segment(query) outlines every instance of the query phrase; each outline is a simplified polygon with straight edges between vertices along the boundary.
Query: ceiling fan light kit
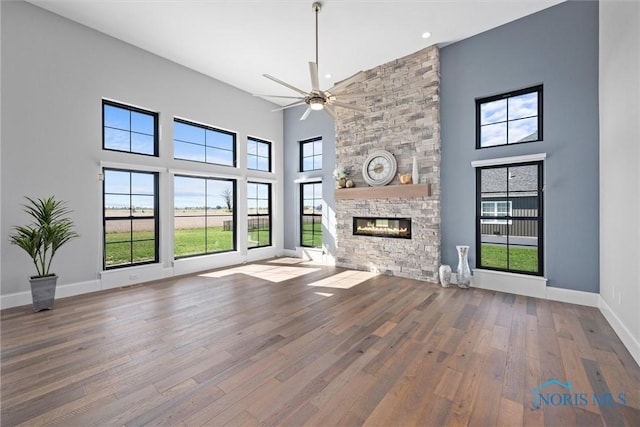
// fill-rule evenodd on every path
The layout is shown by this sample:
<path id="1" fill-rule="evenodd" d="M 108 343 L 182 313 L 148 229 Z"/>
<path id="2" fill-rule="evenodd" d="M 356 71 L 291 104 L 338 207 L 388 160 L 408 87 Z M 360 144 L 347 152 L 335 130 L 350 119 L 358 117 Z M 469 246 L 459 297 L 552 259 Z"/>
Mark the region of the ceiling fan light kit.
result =
<path id="1" fill-rule="evenodd" d="M 263 76 L 300 94 L 296 96 L 266 95 L 253 95 L 269 98 L 283 98 L 296 99 L 292 103 L 276 109 L 272 111 L 282 110 L 297 106 L 307 104 L 307 109 L 299 120 L 305 120 L 312 111 L 324 110 L 327 114 L 335 120 L 336 116 L 333 106 L 364 112 L 366 111 L 366 107 L 339 101 L 339 97 L 343 97 L 348 99 L 370 95 L 366 93 L 350 94 L 341 94 L 340 90 L 345 88 L 349 83 L 357 74 L 351 78 L 341 82 L 328 90 L 323 91 L 319 88 L 318 67 L 318 15 L 322 6 L 320 2 L 313 2 L 312 9 L 315 15 L 315 62 L 309 62 L 309 66 L 311 85 L 311 91 L 305 91 L 267 74 L 263 74 Z"/>

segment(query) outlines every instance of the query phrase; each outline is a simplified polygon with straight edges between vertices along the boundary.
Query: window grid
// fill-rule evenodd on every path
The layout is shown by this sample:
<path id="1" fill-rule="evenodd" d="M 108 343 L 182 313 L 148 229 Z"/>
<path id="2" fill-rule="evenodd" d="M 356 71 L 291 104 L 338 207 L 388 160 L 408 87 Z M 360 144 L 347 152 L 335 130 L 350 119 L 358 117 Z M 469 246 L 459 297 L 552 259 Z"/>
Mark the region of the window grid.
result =
<path id="1" fill-rule="evenodd" d="M 236 167 L 236 134 L 204 125 L 193 123 L 185 120 L 174 118 L 174 159 L 183 160 Z"/>
<path id="2" fill-rule="evenodd" d="M 177 175 L 174 178 L 174 255 L 176 259 L 208 254 L 232 251 L 236 250 L 236 180 Z M 199 206 L 201 200 L 203 206 Z"/>
<path id="3" fill-rule="evenodd" d="M 321 170 L 323 166 L 322 163 L 322 138 L 321 137 L 300 141 L 300 161 L 299 170 L 302 172 L 317 170 Z"/>
<path id="4" fill-rule="evenodd" d="M 248 137 L 247 144 L 247 169 L 269 172 L 271 172 L 271 142 L 250 137 Z"/>
<path id="5" fill-rule="evenodd" d="M 102 129 L 103 145 L 104 150 L 125 152 L 142 155 L 153 156 L 158 156 L 158 114 L 156 113 L 118 103 L 111 101 L 103 100 L 102 112 L 103 116 L 103 125 Z"/>
<path id="6" fill-rule="evenodd" d="M 300 226 L 301 234 L 300 241 L 301 246 L 306 247 L 322 247 L 322 182 L 316 182 L 312 183 L 300 183 L 300 213 L 301 211 Z"/>
<path id="7" fill-rule="evenodd" d="M 159 244 L 158 233 L 159 228 L 158 207 L 158 174 L 154 172 L 143 172 L 131 170 L 109 169 L 104 168 L 103 190 L 103 269 L 111 269 L 158 262 L 158 248 Z"/>
<path id="8" fill-rule="evenodd" d="M 542 115 L 543 85 L 533 87 L 489 97 L 476 99 L 476 149 L 529 142 L 542 141 L 543 137 Z"/>
<path id="9" fill-rule="evenodd" d="M 476 169 L 477 200 L 476 215 L 476 256 L 478 268 L 543 276 L 543 234 L 542 161 L 498 166 L 490 166 Z M 495 205 L 495 210 L 489 207 L 490 203 Z"/>
<path id="10" fill-rule="evenodd" d="M 248 249 L 269 246 L 271 245 L 271 184 L 267 183 L 248 182 L 248 239 Z"/>

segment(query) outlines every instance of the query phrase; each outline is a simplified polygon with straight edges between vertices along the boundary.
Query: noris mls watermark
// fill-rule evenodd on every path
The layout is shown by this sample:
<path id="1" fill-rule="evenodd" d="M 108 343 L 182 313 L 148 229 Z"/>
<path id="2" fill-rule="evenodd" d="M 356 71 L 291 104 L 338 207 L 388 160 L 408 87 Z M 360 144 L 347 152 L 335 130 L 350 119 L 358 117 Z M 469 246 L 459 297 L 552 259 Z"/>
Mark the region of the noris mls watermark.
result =
<path id="1" fill-rule="evenodd" d="M 574 391 L 570 380 L 564 383 L 556 379 L 552 379 L 528 391 L 534 394 L 534 408 L 538 408 L 546 406 L 564 406 L 581 407 L 593 405 L 594 406 L 612 406 L 614 407 L 627 405 L 627 400 L 626 393 L 612 393 L 608 392 L 596 393 L 587 393 Z M 565 390 L 558 392 L 544 390 L 546 387 L 556 385 Z"/>

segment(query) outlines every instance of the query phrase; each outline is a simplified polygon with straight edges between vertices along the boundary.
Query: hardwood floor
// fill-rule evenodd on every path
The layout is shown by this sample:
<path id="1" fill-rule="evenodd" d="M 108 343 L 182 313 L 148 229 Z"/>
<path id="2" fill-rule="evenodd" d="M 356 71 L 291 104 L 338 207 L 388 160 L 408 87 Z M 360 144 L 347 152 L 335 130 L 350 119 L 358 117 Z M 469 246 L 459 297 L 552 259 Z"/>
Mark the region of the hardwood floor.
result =
<path id="1" fill-rule="evenodd" d="M 33 313 L 29 306 L 10 309 L 1 312 L 1 426 L 27 425 L 90 426 L 221 426 L 291 425 L 344 426 L 544 425 L 549 426 L 640 426 L 640 369 L 597 309 L 475 289 L 442 288 L 434 284 L 310 264 L 284 258 L 191 276 L 58 300 L 53 311 Z M 571 391 L 556 383 L 540 389 L 541 397 L 532 391 L 552 379 L 571 386 Z"/>

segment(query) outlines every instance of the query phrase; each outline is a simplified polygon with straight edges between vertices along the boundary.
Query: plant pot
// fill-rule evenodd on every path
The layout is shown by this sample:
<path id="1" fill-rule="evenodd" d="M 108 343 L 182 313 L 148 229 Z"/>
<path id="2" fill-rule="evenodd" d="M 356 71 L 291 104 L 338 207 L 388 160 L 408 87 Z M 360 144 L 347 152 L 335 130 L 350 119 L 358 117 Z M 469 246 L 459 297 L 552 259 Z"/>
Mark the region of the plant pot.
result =
<path id="1" fill-rule="evenodd" d="M 58 275 L 51 275 L 51 276 L 32 278 L 30 279 L 33 307 L 33 311 L 36 312 L 43 310 L 49 310 L 53 308 L 55 293 Z"/>

